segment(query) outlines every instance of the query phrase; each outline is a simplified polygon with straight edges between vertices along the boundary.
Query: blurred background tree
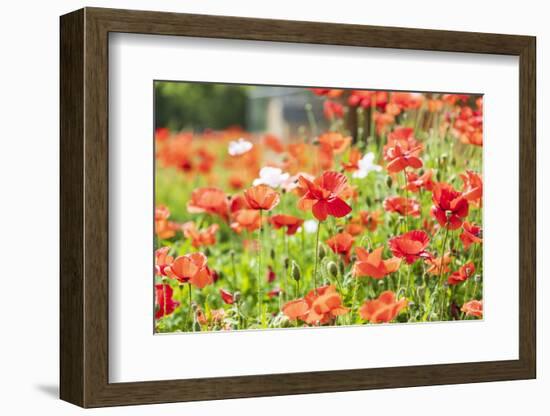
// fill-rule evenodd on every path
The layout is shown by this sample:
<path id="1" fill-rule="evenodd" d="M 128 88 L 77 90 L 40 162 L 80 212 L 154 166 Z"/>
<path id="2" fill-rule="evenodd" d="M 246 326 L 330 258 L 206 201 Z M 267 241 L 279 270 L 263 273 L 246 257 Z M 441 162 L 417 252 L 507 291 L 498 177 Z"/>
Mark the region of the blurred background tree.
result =
<path id="1" fill-rule="evenodd" d="M 301 127 L 308 125 L 308 116 L 304 107 L 308 105 L 320 128 L 329 128 L 323 115 L 323 99 L 314 95 L 306 88 L 295 87 L 225 84 L 166 81 L 156 81 L 154 85 L 155 101 L 155 128 L 166 127 L 173 131 L 191 130 L 197 132 L 201 132 L 206 129 L 221 130 L 234 126 L 238 126 L 250 132 L 258 133 L 267 132 L 287 138 L 297 135 Z"/>
<path id="2" fill-rule="evenodd" d="M 236 125 L 243 127 L 246 125 L 246 110 L 248 95 L 247 90 L 251 87 L 227 84 L 176 82 L 168 82 L 156 81 L 154 85 L 155 103 L 155 127 L 167 127 L 173 131 L 178 131 L 184 129 L 191 129 L 197 131 L 201 131 L 207 128 L 214 129 L 222 129 Z"/>

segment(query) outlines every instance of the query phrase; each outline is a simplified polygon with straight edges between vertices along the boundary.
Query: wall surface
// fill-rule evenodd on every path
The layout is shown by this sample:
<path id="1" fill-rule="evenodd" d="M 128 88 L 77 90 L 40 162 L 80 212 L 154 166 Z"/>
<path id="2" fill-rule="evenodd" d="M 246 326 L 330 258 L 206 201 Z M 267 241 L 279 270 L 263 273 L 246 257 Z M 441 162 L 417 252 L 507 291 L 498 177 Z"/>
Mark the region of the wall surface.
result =
<path id="1" fill-rule="evenodd" d="M 0 408 L 3 414 L 34 414 L 71 415 L 83 413 L 80 409 L 58 400 L 58 216 L 59 168 L 58 125 L 59 53 L 58 16 L 84 6 L 95 6 L 302 20 L 537 35 L 538 62 L 538 261 L 538 380 L 329 394 L 118 408 L 87 411 L 89 415 L 153 415 L 170 414 L 209 415 L 213 414 L 268 415 L 315 413 L 319 415 L 344 413 L 428 415 L 497 414 L 549 414 L 550 364 L 544 351 L 550 332 L 545 324 L 550 312 L 542 300 L 550 296 L 550 287 L 543 278 L 550 261 L 544 258 L 544 245 L 550 247 L 550 227 L 541 212 L 550 210 L 549 191 L 543 189 L 550 170 L 543 164 L 550 155 L 550 146 L 543 140 L 546 106 L 550 101 L 550 65 L 550 29 L 544 2 L 530 0 L 507 2 L 464 0 L 457 2 L 395 0 L 387 2 L 277 0 L 270 2 L 235 0 L 224 2 L 213 0 L 160 0 L 88 1 L 53 0 L 46 2 L 19 1 L 2 3 L 0 15 L 1 47 L 0 79 L 1 137 L 0 164 L 3 201 L 0 218 L 2 279 L 3 284 L 0 319 L 3 330 L 0 346 Z M 475 348 L 477 340 L 464 340 L 464 348 Z"/>

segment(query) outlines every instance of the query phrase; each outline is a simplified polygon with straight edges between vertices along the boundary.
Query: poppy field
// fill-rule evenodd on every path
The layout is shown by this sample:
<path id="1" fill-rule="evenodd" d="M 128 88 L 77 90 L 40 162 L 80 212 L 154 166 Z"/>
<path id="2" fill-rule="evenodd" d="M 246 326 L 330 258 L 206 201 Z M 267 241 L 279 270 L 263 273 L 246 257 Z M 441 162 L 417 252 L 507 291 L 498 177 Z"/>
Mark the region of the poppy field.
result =
<path id="1" fill-rule="evenodd" d="M 299 104 L 280 114 L 277 125 L 267 121 L 263 126 L 231 125 L 194 127 L 190 124 L 176 127 L 155 124 L 154 294 L 154 329 L 156 333 L 190 332 L 470 320 L 483 319 L 482 192 L 483 103 L 480 95 L 310 88 L 295 88 Z M 277 132 L 268 130 L 269 126 L 279 126 Z"/>

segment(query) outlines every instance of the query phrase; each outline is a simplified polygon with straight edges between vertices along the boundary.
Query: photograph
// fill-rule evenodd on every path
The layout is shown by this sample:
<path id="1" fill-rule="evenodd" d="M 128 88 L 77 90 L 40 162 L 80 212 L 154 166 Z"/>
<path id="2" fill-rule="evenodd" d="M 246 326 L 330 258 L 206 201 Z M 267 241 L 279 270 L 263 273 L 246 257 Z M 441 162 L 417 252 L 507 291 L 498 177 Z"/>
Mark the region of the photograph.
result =
<path id="1" fill-rule="evenodd" d="M 224 84 L 154 80 L 154 261 L 154 333 L 170 333 L 432 322 L 483 319 L 483 176 L 483 96 L 478 94 Z"/>

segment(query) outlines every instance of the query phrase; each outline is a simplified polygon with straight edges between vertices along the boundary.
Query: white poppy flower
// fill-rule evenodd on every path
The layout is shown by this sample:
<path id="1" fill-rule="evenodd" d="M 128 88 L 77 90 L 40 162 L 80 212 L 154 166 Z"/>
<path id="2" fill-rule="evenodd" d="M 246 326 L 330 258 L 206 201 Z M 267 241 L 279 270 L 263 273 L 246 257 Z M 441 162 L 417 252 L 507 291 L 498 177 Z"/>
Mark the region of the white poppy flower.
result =
<path id="1" fill-rule="evenodd" d="M 289 173 L 283 173 L 280 168 L 266 166 L 261 169 L 259 175 L 260 177 L 254 180 L 253 183 L 254 186 L 258 185 L 263 184 L 267 185 L 273 188 L 277 188 L 286 182 L 289 178 Z"/>
<path id="2" fill-rule="evenodd" d="M 306 233 L 307 233 L 311 234 L 316 232 L 318 227 L 318 222 L 315 220 L 306 220 L 303 224 Z"/>
<path id="3" fill-rule="evenodd" d="M 228 148 L 228 151 L 229 155 L 234 156 L 242 155 L 242 154 L 246 153 L 252 149 L 253 145 L 252 143 L 248 141 L 243 138 L 239 138 L 238 140 L 234 141 L 230 141 Z"/>
<path id="4" fill-rule="evenodd" d="M 382 170 L 381 166 L 377 165 L 373 163 L 375 157 L 374 153 L 370 152 L 361 157 L 363 158 L 358 161 L 359 168 L 353 172 L 352 177 L 360 179 L 365 178 L 372 170 L 377 172 Z"/>

